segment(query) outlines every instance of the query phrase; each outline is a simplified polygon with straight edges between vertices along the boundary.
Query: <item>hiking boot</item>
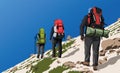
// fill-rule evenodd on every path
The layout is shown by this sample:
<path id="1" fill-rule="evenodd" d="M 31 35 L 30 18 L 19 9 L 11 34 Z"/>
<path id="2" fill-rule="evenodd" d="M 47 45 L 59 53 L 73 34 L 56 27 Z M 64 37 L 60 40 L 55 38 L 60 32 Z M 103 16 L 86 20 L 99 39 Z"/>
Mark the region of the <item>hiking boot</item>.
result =
<path id="1" fill-rule="evenodd" d="M 61 56 L 58 57 L 61 58 Z"/>
<path id="2" fill-rule="evenodd" d="M 60 58 L 61 58 L 61 56 L 57 56 Z"/>
<path id="3" fill-rule="evenodd" d="M 39 55 L 37 55 L 37 58 L 39 58 Z"/>
<path id="4" fill-rule="evenodd" d="M 57 56 L 53 55 L 51 56 L 54 58 Z"/>
<path id="5" fill-rule="evenodd" d="M 80 63 L 86 66 L 90 66 L 89 63 L 90 62 L 82 62 Z"/>
<path id="6" fill-rule="evenodd" d="M 94 71 L 98 70 L 97 66 L 93 66 L 93 70 L 96 70 Z"/>

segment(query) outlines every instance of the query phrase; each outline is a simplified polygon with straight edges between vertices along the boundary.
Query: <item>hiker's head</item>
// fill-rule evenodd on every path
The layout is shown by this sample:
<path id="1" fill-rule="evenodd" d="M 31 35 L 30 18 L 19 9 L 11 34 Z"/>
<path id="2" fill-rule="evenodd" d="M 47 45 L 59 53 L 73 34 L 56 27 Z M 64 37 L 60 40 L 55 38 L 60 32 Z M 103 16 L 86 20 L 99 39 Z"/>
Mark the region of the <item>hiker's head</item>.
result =
<path id="1" fill-rule="evenodd" d="M 57 19 L 54 21 L 54 25 L 63 24 L 62 20 L 61 19 Z"/>
<path id="2" fill-rule="evenodd" d="M 45 29 L 44 31 L 44 28 L 40 28 L 39 32 L 42 33 L 44 33 Z"/>

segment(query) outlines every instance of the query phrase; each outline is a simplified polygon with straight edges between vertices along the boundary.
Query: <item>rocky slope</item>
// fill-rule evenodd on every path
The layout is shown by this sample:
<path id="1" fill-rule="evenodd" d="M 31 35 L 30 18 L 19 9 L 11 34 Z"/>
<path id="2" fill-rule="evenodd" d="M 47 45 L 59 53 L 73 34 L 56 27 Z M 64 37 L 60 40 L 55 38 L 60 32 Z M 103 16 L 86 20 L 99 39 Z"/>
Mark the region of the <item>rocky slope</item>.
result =
<path id="1" fill-rule="evenodd" d="M 84 66 L 81 63 L 81 61 L 84 61 L 84 41 L 82 41 L 80 40 L 80 36 L 76 37 L 72 39 L 70 39 L 67 41 L 63 42 L 64 49 L 63 50 L 62 58 L 51 58 L 51 50 L 50 50 L 45 53 L 45 57 L 42 59 L 37 59 L 35 54 L 31 55 L 29 58 L 22 62 L 3 72 L 2 73 L 34 73 L 81 73 L 111 73 L 115 72 L 116 73 L 120 73 L 120 44 L 117 44 L 117 47 L 112 48 L 112 47 L 109 47 L 105 53 L 105 54 L 100 56 L 99 58 L 99 62 L 98 71 L 94 71 L 91 66 L 90 67 Z M 114 23 L 107 27 L 106 28 L 106 29 L 111 31 L 109 36 L 111 37 L 107 38 L 102 38 L 101 44 L 100 47 L 100 54 L 103 53 L 104 47 L 105 47 L 112 46 L 106 43 L 106 42 L 111 43 L 113 47 L 113 39 L 114 41 L 117 37 L 117 43 L 120 43 L 119 38 L 120 40 L 120 20 L 118 20 L 118 21 Z M 90 66 L 91 64 L 92 66 L 92 52 L 91 54 L 91 61 Z M 108 40 L 112 40 L 112 42 L 108 42 Z M 115 44 L 114 45 L 115 47 Z"/>

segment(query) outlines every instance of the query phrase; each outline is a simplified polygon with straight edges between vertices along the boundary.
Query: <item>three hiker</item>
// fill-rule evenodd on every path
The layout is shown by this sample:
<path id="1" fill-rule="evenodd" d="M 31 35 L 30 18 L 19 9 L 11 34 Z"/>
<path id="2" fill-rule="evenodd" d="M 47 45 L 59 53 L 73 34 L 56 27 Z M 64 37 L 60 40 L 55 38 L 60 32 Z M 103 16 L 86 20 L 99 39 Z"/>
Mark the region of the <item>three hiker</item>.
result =
<path id="1" fill-rule="evenodd" d="M 96 70 L 97 70 L 99 56 L 99 52 L 100 40 L 102 36 L 107 37 L 108 37 L 108 35 L 109 31 L 104 30 L 104 19 L 102 15 L 102 9 L 101 9 L 97 7 L 92 7 L 94 8 L 91 8 L 88 14 L 84 17 L 80 26 L 80 28 L 81 40 L 84 41 L 85 55 L 84 63 L 83 61 L 82 64 L 88 66 L 90 65 L 91 46 L 92 44 L 93 54 L 93 69 Z M 56 46 L 58 43 L 58 50 L 59 52 L 58 57 L 61 58 L 62 54 L 62 40 L 65 36 L 64 31 L 63 21 L 60 19 L 56 19 L 54 22 L 54 24 L 51 30 L 50 37 L 51 42 L 52 40 L 52 48 L 53 52 L 52 53 L 52 57 L 56 57 Z M 38 34 L 38 42 L 37 40 L 38 48 L 38 53 L 37 58 L 39 58 L 40 50 L 41 47 L 42 55 L 41 53 L 41 58 L 43 58 L 44 48 L 46 37 L 46 36 L 45 32 L 43 28 L 41 28 L 39 33 Z"/>
<path id="2" fill-rule="evenodd" d="M 92 32 L 91 31 L 87 31 L 88 26 L 89 27 L 94 29 L 99 29 L 98 30 L 100 29 L 101 31 L 104 30 L 104 19 L 102 15 L 102 9 L 101 9 L 97 7 L 93 7 L 88 14 L 89 15 L 86 15 L 83 19 L 81 24 L 80 27 L 81 40 L 84 40 L 84 43 L 85 47 L 84 45 L 85 51 L 85 58 L 84 62 L 81 63 L 84 65 L 89 66 L 90 64 L 90 56 L 91 52 L 90 54 L 91 50 L 91 46 L 92 44 L 93 54 L 93 69 L 96 70 L 97 70 L 98 62 L 99 55 L 99 51 L 100 39 L 102 37 L 96 34 L 100 33 L 96 30 L 95 31 L 95 33 L 91 35 L 86 35 L 88 32 Z M 85 33 L 85 36 L 84 34 Z"/>
<path id="3" fill-rule="evenodd" d="M 40 28 L 39 33 L 37 35 L 37 40 L 36 44 L 37 42 L 38 51 L 37 58 L 39 58 L 41 52 L 41 58 L 43 58 L 44 52 L 44 48 L 46 40 L 46 36 L 44 28 Z"/>
<path id="4" fill-rule="evenodd" d="M 62 52 L 62 40 L 64 36 L 64 28 L 63 23 L 61 19 L 56 19 L 54 22 L 54 24 L 51 30 L 50 37 L 51 42 L 52 40 L 52 51 L 53 49 L 52 57 L 56 57 L 56 49 L 55 48 L 58 43 L 58 50 L 59 52 L 58 57 L 61 58 Z"/>

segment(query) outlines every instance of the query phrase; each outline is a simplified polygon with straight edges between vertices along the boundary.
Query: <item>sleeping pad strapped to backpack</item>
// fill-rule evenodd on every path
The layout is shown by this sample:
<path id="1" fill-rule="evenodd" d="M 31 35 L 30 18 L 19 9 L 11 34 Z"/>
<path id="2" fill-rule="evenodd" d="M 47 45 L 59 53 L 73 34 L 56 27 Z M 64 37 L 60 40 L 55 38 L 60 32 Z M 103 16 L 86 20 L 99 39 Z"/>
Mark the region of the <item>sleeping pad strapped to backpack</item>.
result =
<path id="1" fill-rule="evenodd" d="M 103 21 L 104 23 L 102 15 L 102 10 L 98 8 L 95 7 L 91 9 L 91 13 L 88 14 L 88 26 L 90 27 L 87 27 L 86 34 L 88 36 L 93 36 L 102 37 L 106 37 L 107 38 L 109 34 L 110 31 L 108 30 L 103 30 L 102 26 L 104 26 Z"/>

